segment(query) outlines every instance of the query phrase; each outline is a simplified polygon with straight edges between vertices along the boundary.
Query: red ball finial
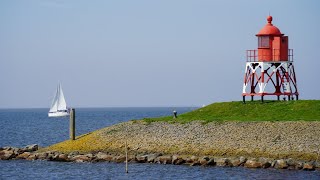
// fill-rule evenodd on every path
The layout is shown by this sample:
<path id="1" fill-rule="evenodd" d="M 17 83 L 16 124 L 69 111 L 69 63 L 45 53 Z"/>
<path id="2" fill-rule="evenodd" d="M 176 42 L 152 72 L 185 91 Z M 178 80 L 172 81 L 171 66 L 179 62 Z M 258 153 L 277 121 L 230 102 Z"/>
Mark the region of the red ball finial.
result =
<path id="1" fill-rule="evenodd" d="M 272 20 L 272 16 L 269 15 L 267 18 L 268 23 L 271 24 Z"/>

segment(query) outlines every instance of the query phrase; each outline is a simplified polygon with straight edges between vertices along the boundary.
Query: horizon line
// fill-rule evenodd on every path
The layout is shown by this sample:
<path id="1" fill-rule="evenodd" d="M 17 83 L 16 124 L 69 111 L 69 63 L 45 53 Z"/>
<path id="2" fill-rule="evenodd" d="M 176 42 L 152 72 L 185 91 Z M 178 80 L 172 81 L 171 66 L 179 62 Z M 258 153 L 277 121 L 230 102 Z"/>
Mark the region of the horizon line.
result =
<path id="1" fill-rule="evenodd" d="M 96 106 L 84 107 L 85 106 L 73 107 L 67 107 L 70 108 L 89 108 L 87 109 L 94 108 L 172 108 L 193 108 L 202 107 L 200 106 L 176 106 L 170 105 L 172 106 L 99 106 L 101 107 Z M 0 107 L 1 110 L 4 110 L 9 109 L 7 110 L 14 109 L 50 109 L 50 107 Z"/>

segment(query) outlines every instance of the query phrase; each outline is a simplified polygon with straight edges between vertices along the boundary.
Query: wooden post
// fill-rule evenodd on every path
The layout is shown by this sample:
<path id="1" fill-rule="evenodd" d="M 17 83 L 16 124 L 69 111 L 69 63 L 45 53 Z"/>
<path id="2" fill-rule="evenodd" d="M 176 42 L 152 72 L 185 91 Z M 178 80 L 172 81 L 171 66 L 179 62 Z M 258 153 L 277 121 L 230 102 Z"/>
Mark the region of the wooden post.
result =
<path id="1" fill-rule="evenodd" d="M 76 109 L 72 108 L 70 110 L 70 140 L 75 140 L 75 110 Z"/>
<path id="2" fill-rule="evenodd" d="M 125 146 L 126 160 L 126 173 L 128 173 L 128 151 L 127 138 L 128 129 L 127 128 L 127 124 L 126 126 L 126 137 L 124 138 L 126 138 L 125 142 Z"/>
<path id="3" fill-rule="evenodd" d="M 128 173 L 128 153 L 127 140 L 126 141 L 125 145 L 126 151 L 126 173 Z"/>

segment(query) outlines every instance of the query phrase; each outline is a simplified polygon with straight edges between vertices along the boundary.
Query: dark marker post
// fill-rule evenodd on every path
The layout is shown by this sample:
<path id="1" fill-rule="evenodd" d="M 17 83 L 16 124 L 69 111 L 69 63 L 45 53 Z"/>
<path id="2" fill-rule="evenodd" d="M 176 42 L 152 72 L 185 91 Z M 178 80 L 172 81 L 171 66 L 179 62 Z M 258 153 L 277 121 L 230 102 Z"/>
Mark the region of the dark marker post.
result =
<path id="1" fill-rule="evenodd" d="M 70 110 L 70 140 L 75 140 L 75 110 L 76 109 L 72 108 Z"/>

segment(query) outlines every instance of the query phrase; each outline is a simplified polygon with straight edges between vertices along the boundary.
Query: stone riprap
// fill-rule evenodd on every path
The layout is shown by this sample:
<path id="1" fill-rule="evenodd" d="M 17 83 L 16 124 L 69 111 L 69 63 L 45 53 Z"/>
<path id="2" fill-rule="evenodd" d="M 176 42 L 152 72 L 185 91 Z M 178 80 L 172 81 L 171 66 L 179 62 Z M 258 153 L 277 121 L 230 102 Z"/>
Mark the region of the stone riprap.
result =
<path id="1" fill-rule="evenodd" d="M 170 164 L 178 165 L 201 166 L 212 166 L 235 167 L 243 166 L 249 168 L 274 168 L 281 169 L 312 170 L 320 169 L 320 163 L 313 161 L 297 161 L 290 159 L 281 159 L 277 160 L 268 158 L 263 158 L 255 159 L 257 158 L 248 159 L 244 157 L 234 157 L 230 158 L 212 157 L 206 156 L 200 157 L 192 155 L 193 156 L 169 155 L 162 155 L 161 153 L 151 154 L 128 155 L 128 162 L 133 163 L 147 163 Z M 5 147 L 0 149 L 0 160 L 17 160 L 21 159 L 30 160 L 45 160 L 49 161 L 70 162 L 82 163 L 107 162 L 125 163 L 126 157 L 121 154 L 115 154 L 99 152 L 93 153 L 88 153 L 84 154 L 77 151 L 68 154 L 55 151 L 47 151 L 43 152 L 33 151 L 12 147 Z"/>
<path id="2" fill-rule="evenodd" d="M 214 122 L 205 124 L 200 121 L 194 121 L 186 124 L 162 122 L 146 123 L 143 121 L 131 121 L 107 127 L 78 137 L 74 141 L 68 140 L 31 153 L 25 152 L 13 158 L 30 159 L 43 159 L 61 161 L 90 162 L 103 161 L 123 162 L 125 159 L 125 143 L 127 143 L 129 150 L 129 161 L 141 163 L 143 162 L 169 164 L 209 165 L 224 166 L 244 166 L 250 168 L 267 168 L 272 167 L 282 169 L 299 169 L 312 170 L 319 168 L 320 122 L 316 121 L 300 121 L 272 122 L 268 121 L 260 122 L 237 122 L 233 121 L 219 122 Z M 9 153 L 3 153 L 4 149 L 0 150 L 0 157 L 5 154 Z"/>
<path id="3" fill-rule="evenodd" d="M 117 153 L 123 153 L 126 140 L 131 152 L 136 153 L 153 153 L 191 155 L 203 156 L 207 155 L 212 156 L 237 157 L 241 156 L 258 158 L 263 157 L 280 159 L 287 158 L 292 158 L 298 160 L 305 160 L 310 161 L 319 159 L 320 151 L 320 122 L 316 121 L 268 122 L 270 121 L 258 122 L 236 122 L 232 121 L 222 122 L 215 122 L 204 124 L 200 121 L 196 121 L 186 124 L 158 122 L 148 124 L 141 121 L 130 121 L 105 128 L 79 137 L 74 141 L 67 141 L 50 146 L 47 150 L 52 150 L 64 152 L 78 151 L 83 152 L 99 151 Z"/>

